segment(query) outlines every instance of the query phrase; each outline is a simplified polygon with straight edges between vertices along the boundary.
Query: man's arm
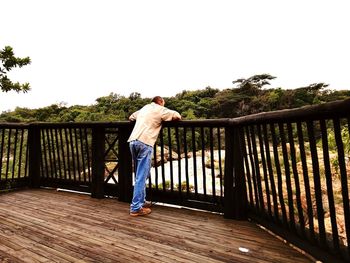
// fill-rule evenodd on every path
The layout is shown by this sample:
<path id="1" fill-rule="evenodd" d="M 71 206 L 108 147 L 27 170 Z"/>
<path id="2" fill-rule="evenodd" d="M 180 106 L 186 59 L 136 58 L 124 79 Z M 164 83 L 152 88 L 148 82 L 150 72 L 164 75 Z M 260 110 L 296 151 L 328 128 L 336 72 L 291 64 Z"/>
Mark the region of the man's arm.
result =
<path id="1" fill-rule="evenodd" d="M 130 114 L 129 120 L 132 121 L 136 121 L 137 116 L 139 111 L 134 112 L 131 116 Z"/>
<path id="2" fill-rule="evenodd" d="M 170 109 L 164 107 L 163 110 L 161 118 L 163 122 L 164 121 L 181 120 L 181 116 L 178 112 L 174 110 L 170 110 Z"/>
<path id="3" fill-rule="evenodd" d="M 173 121 L 177 121 L 182 119 L 181 115 L 177 112 L 175 110 L 174 116 L 173 114 L 172 119 Z"/>

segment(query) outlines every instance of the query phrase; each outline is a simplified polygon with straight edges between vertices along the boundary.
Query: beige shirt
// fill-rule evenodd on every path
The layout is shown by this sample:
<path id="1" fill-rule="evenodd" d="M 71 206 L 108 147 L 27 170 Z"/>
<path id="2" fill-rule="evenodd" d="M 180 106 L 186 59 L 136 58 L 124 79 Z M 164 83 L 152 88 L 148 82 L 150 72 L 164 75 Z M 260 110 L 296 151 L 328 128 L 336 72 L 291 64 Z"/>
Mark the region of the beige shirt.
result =
<path id="1" fill-rule="evenodd" d="M 134 112 L 128 119 L 132 121 L 136 121 L 134 128 L 128 140 L 128 142 L 135 140 L 138 140 L 150 146 L 154 146 L 161 128 L 162 121 L 170 121 L 174 119 L 181 119 L 180 115 L 177 111 L 171 110 L 153 102 L 146 105 L 138 111 Z"/>

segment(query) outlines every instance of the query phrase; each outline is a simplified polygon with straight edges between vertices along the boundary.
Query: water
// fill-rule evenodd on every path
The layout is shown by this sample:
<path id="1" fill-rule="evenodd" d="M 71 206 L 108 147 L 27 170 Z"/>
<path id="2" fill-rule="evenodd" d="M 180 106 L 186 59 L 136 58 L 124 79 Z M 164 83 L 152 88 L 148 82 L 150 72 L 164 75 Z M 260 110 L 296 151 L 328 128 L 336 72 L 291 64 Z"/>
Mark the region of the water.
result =
<path id="1" fill-rule="evenodd" d="M 220 171 L 216 169 L 213 170 L 204 166 L 202 162 L 202 157 L 196 157 L 196 168 L 194 165 L 194 158 L 187 158 L 187 162 L 188 180 L 190 188 L 194 191 L 195 181 L 195 173 L 197 173 L 197 183 L 198 193 L 204 193 L 204 188 L 206 188 L 206 193 L 211 195 L 213 191 L 213 187 L 212 183 L 214 178 L 216 194 L 220 196 Z M 178 189 L 179 183 L 180 182 L 186 186 L 186 159 L 182 158 L 180 162 L 181 169 L 179 169 L 179 161 L 177 160 L 170 162 L 164 163 L 164 173 L 162 166 L 156 167 L 151 168 L 151 181 L 154 186 L 157 182 L 158 186 L 162 188 L 163 178 L 163 172 L 164 174 L 165 182 L 173 183 L 174 189 Z M 173 178 L 171 178 L 171 166 L 172 170 Z M 158 181 L 156 181 L 157 174 L 158 172 Z"/>

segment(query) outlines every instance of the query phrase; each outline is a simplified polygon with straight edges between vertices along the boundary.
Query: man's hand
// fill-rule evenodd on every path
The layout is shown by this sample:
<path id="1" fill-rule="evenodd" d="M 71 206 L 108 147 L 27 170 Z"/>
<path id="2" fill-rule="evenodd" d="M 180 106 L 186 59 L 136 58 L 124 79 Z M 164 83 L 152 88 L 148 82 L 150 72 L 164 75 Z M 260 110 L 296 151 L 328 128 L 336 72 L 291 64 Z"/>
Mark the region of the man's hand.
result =
<path id="1" fill-rule="evenodd" d="M 180 114 L 176 112 L 173 116 L 172 119 L 173 121 L 177 121 L 182 119 L 181 115 Z"/>

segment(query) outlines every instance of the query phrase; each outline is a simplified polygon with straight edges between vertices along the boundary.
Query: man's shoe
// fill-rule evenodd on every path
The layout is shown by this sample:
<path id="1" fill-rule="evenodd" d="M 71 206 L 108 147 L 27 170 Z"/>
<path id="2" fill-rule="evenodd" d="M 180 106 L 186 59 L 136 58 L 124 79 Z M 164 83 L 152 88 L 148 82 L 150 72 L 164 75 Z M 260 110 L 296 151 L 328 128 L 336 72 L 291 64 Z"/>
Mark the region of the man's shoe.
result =
<path id="1" fill-rule="evenodd" d="M 145 202 L 142 207 L 145 208 L 150 208 L 152 206 L 152 202 L 150 201 L 145 201 Z"/>
<path id="2" fill-rule="evenodd" d="M 149 208 L 145 208 L 143 207 L 137 211 L 133 212 L 131 210 L 130 215 L 131 216 L 143 216 L 147 215 L 151 213 L 151 209 Z"/>

